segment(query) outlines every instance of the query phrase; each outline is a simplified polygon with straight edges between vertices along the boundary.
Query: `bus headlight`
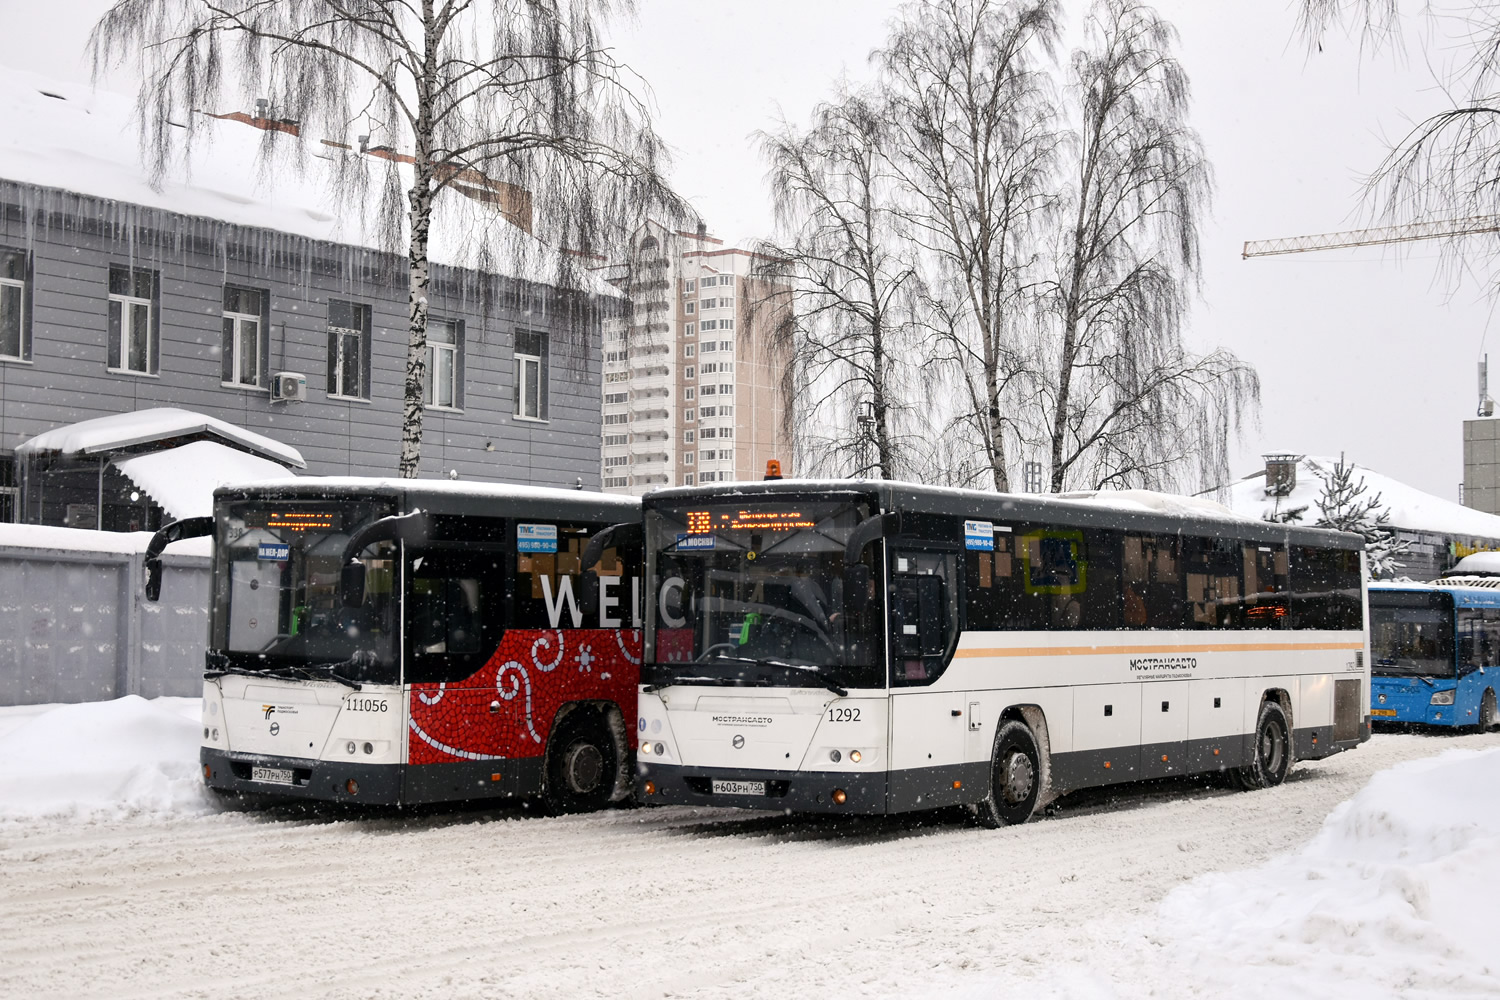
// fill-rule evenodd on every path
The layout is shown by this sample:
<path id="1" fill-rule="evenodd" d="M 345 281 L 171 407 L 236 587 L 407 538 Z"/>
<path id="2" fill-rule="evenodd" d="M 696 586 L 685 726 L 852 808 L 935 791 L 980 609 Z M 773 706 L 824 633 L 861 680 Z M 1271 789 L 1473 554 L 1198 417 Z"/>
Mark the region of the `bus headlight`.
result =
<path id="1" fill-rule="evenodd" d="M 649 741 L 643 741 L 639 748 L 641 753 L 647 755 L 651 754 L 652 750 L 652 743 Z"/>
<path id="2" fill-rule="evenodd" d="M 1455 689 L 1448 689 L 1450 690 L 1435 692 L 1431 697 L 1430 704 L 1435 705 L 1453 705 L 1455 700 Z"/>
<path id="3" fill-rule="evenodd" d="M 859 763 L 862 759 L 862 753 L 858 750 L 851 750 L 849 756 L 850 761 L 854 763 Z"/>

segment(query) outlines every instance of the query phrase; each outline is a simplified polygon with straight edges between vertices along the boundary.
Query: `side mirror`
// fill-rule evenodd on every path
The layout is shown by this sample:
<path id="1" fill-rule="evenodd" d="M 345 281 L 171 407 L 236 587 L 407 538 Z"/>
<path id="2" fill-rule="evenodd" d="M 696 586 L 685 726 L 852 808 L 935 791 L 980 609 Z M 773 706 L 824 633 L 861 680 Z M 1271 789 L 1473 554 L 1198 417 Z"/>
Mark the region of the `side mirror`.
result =
<path id="1" fill-rule="evenodd" d="M 854 613 L 866 611 L 871 601 L 871 597 L 869 589 L 872 578 L 870 567 L 862 563 L 856 563 L 846 567 L 844 574 L 844 604 L 847 610 Z"/>
<path id="2" fill-rule="evenodd" d="M 146 577 L 144 589 L 147 600 L 154 602 L 159 600 L 162 583 L 162 562 L 158 557 L 147 561 L 145 565 Z"/>
<path id="3" fill-rule="evenodd" d="M 201 516 L 176 521 L 161 528 L 153 535 L 144 554 L 144 567 L 146 576 L 144 588 L 146 598 L 153 602 L 159 599 L 162 583 L 162 569 L 161 558 L 163 550 L 173 542 L 196 537 L 213 536 L 216 522 L 212 516 Z"/>
<path id="4" fill-rule="evenodd" d="M 340 583 L 341 600 L 344 607 L 349 608 L 359 607 L 364 604 L 366 569 L 362 562 L 354 561 L 345 564 L 341 570 Z"/>

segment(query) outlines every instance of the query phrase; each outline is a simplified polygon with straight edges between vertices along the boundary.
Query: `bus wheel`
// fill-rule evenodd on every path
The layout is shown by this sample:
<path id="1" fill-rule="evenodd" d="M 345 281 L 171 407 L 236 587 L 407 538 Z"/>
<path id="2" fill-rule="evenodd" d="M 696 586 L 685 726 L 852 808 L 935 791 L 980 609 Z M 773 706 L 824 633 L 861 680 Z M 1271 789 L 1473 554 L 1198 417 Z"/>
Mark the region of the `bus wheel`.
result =
<path id="1" fill-rule="evenodd" d="M 1484 693 L 1481 703 L 1480 714 L 1478 725 L 1478 732 L 1488 732 L 1500 727 L 1500 713 L 1497 713 L 1497 701 L 1495 691 L 1492 687 Z"/>
<path id="2" fill-rule="evenodd" d="M 1262 703 L 1256 725 L 1251 762 L 1238 770 L 1237 775 L 1240 785 L 1247 790 L 1273 787 L 1282 783 L 1291 766 L 1291 749 L 1290 732 L 1285 712 L 1279 703 L 1269 700 Z"/>
<path id="3" fill-rule="evenodd" d="M 990 795 L 976 806 L 977 818 L 982 825 L 993 828 L 1024 823 L 1032 816 L 1041 793 L 1042 780 L 1040 755 L 1033 734 L 1024 723 L 1012 720 L 1002 724 L 997 734 L 992 770 Z"/>
<path id="4" fill-rule="evenodd" d="M 551 811 L 561 813 L 589 811 L 603 808 L 611 800 L 618 768 L 614 738 L 601 716 L 589 710 L 575 710 L 560 723 L 553 735 L 546 762 L 546 803 Z"/>

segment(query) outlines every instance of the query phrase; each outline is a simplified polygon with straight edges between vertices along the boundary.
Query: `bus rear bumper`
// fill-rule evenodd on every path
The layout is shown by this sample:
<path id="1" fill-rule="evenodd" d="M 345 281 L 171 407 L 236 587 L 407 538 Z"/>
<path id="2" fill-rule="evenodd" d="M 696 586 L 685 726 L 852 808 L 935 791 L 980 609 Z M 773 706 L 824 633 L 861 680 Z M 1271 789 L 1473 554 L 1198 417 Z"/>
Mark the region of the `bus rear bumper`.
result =
<path id="1" fill-rule="evenodd" d="M 200 747 L 200 762 L 205 783 L 210 788 L 224 792 L 245 793 L 305 800 L 375 805 L 395 805 L 401 802 L 402 768 L 400 764 L 361 764 L 227 752 L 208 747 Z M 290 773 L 291 782 L 256 780 L 253 776 L 256 768 Z"/>
<path id="2" fill-rule="evenodd" d="M 886 772 L 756 771 L 638 763 L 636 785 L 637 800 L 646 805 L 687 805 L 748 808 L 810 813 L 883 814 L 887 812 L 887 777 Z M 752 785 L 749 791 L 735 792 L 715 791 L 715 781 Z"/>

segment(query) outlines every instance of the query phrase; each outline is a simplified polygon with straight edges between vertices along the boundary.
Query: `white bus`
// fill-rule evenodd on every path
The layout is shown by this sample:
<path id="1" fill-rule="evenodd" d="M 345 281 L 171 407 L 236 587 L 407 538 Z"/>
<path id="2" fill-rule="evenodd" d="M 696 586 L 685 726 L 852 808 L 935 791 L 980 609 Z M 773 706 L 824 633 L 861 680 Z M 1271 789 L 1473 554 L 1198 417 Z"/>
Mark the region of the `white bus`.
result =
<path id="1" fill-rule="evenodd" d="M 1049 497 L 992 494 L 902 484 L 786 481 L 663 490 L 645 498 L 646 630 L 637 726 L 637 793 L 648 804 L 729 805 L 795 811 L 890 813 L 966 804 L 988 825 L 1023 822 L 1052 797 L 1082 787 L 1197 772 L 1228 771 L 1248 788 L 1277 785 L 1295 760 L 1328 756 L 1369 739 L 1369 681 L 1363 541 L 1349 534 L 1242 519 L 1217 505 L 1144 492 Z"/>
<path id="2" fill-rule="evenodd" d="M 386 805 L 540 796 L 557 812 L 601 808 L 631 789 L 628 762 L 640 662 L 638 500 L 581 491 L 442 481 L 302 477 L 216 491 L 214 515 L 174 522 L 157 533 L 147 551 L 147 597 L 159 594 L 162 548 L 181 537 L 214 536 L 212 607 L 204 679 L 201 762 L 205 784 L 219 792 Z M 624 536 L 634 527 L 634 542 L 615 542 L 600 534 Z"/>

